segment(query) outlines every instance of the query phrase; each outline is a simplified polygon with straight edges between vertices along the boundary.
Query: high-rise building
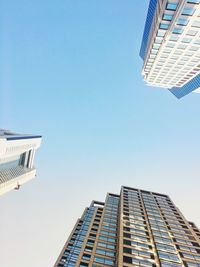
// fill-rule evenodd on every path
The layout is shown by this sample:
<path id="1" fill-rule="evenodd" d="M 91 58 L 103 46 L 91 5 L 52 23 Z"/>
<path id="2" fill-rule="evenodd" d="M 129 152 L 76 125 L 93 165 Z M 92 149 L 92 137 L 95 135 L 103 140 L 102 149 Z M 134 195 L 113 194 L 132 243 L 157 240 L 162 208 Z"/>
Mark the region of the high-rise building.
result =
<path id="1" fill-rule="evenodd" d="M 24 135 L 18 134 L 5 130 L 0 129 L 0 195 L 1 195 L 13 189 L 19 189 L 20 186 L 35 177 L 36 171 L 33 165 L 34 160 L 35 152 L 39 147 L 41 143 L 41 136 L 35 135 Z"/>
<path id="2" fill-rule="evenodd" d="M 151 86 L 166 88 L 178 98 L 180 98 L 194 91 L 198 92 L 200 85 L 200 0 L 150 0 L 144 32 L 141 46 L 140 55 L 144 61 L 143 64 L 142 74 L 146 83 Z"/>
<path id="3" fill-rule="evenodd" d="M 93 201 L 90 206 L 86 208 L 82 216 L 77 222 L 67 241 L 62 250 L 54 267 L 101 267 L 105 266 L 126 267 L 132 266 L 173 267 L 200 267 L 200 230 L 196 227 L 194 223 L 188 221 L 167 195 L 132 188 L 123 186 L 119 196 L 108 192 L 105 202 Z"/>

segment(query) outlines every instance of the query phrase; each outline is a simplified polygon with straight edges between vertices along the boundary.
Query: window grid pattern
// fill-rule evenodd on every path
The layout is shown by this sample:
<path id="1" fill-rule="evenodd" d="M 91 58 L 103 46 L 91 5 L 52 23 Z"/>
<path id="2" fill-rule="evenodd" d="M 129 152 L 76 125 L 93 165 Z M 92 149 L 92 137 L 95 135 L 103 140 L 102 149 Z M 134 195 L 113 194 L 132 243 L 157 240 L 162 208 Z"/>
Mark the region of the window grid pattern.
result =
<path id="1" fill-rule="evenodd" d="M 145 212 L 142 205 L 142 201 L 139 192 L 134 190 L 128 189 L 127 188 L 123 190 L 123 263 L 138 266 L 156 266 L 155 256 L 155 252 L 153 250 L 153 244 L 149 232 L 149 227 L 148 229 L 145 216 Z"/>
<path id="2" fill-rule="evenodd" d="M 60 266 L 69 267 L 75 267 L 79 257 L 82 247 L 89 229 L 92 220 L 93 214 L 94 216 L 95 207 L 91 207 L 87 209 L 82 218 L 79 222 L 70 239 L 62 256 L 60 260 L 60 264 L 64 264 Z"/>
<path id="3" fill-rule="evenodd" d="M 160 196 L 155 197 L 155 196 L 150 194 L 142 193 L 144 203 L 147 214 L 151 229 L 156 248 L 160 262 L 162 261 L 163 265 L 172 264 L 178 264 L 178 265 L 182 263 L 180 257 L 178 253 L 178 251 L 173 243 L 172 237 L 167 227 L 164 219 L 162 215 L 162 212 L 170 216 L 173 216 L 174 214 L 165 197 L 158 197 Z M 163 209 L 162 211 L 160 207 L 159 203 L 162 205 Z"/>
<path id="4" fill-rule="evenodd" d="M 115 266 L 116 258 L 117 237 L 118 223 L 118 217 L 119 201 L 119 197 L 111 194 L 108 194 L 107 198 L 105 203 L 104 212 L 101 225 L 99 231 L 97 240 L 97 244 L 95 252 L 93 262 L 91 263 L 96 264 L 100 264 L 103 266 Z"/>
<path id="5" fill-rule="evenodd" d="M 199 62 L 200 58 L 200 1 L 187 1 L 177 0 L 163 1 L 159 0 L 156 6 L 162 5 L 159 16 L 154 15 L 157 21 L 149 33 L 149 39 L 150 37 L 149 45 L 144 58 L 144 63 L 142 73 L 147 84 L 151 86 L 167 88 L 176 96 L 179 98 L 198 88 L 200 84 L 200 66 Z M 198 82 L 192 80 L 196 77 L 199 77 Z M 190 84 L 188 84 L 189 81 L 194 81 Z"/>
<path id="6" fill-rule="evenodd" d="M 141 266 L 158 267 L 200 267 L 200 231 L 194 223 L 187 221 L 173 203 L 168 196 L 127 187 L 122 187 L 120 196 L 108 193 L 105 203 L 95 206 L 94 202 L 85 211 L 82 217 L 78 221 L 57 262 L 54 267 L 82 267 L 86 266 L 91 267 L 102 267 L 106 266 L 121 267 Z"/>

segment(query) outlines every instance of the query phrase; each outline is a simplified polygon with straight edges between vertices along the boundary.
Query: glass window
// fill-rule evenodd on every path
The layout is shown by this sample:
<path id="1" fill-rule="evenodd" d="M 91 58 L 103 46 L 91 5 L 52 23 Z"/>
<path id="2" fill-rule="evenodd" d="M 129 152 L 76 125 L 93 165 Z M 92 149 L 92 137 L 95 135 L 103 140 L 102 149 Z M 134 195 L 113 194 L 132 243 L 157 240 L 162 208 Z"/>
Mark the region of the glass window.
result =
<path id="1" fill-rule="evenodd" d="M 170 260 L 177 262 L 179 262 L 180 261 L 178 256 L 174 254 L 166 253 L 158 251 L 159 258 Z"/>
<path id="2" fill-rule="evenodd" d="M 96 252 L 98 254 L 104 255 L 108 256 L 113 257 L 115 256 L 114 252 L 109 251 L 101 249 L 97 249 Z"/>
<path id="3" fill-rule="evenodd" d="M 163 20 L 171 21 L 173 17 L 173 15 L 169 14 L 163 14 Z"/>
<path id="4" fill-rule="evenodd" d="M 6 160 L 1 161 L 0 166 L 0 170 L 4 170 L 14 168 L 18 166 L 23 165 L 23 158 L 25 153 L 20 156 L 15 156 L 8 158 L 4 159 Z"/>
<path id="5" fill-rule="evenodd" d="M 198 261 L 200 260 L 200 256 L 187 253 L 182 253 L 183 257 L 186 258 L 192 259 Z"/>
<path id="6" fill-rule="evenodd" d="M 82 259 L 85 260 L 89 260 L 91 256 L 92 255 L 87 254 L 83 254 Z"/>
<path id="7" fill-rule="evenodd" d="M 200 263 L 188 262 L 186 262 L 188 267 L 200 267 Z"/>
<path id="8" fill-rule="evenodd" d="M 162 43 L 162 39 L 156 37 L 155 41 L 154 42 L 158 44 L 161 44 Z"/>
<path id="9" fill-rule="evenodd" d="M 154 42 L 153 47 L 155 49 L 159 49 L 160 45 L 161 44 L 155 44 Z"/>
<path id="10" fill-rule="evenodd" d="M 169 28 L 169 24 L 160 23 L 160 24 L 159 28 L 162 29 L 168 30 L 167 29 Z"/>
<path id="11" fill-rule="evenodd" d="M 156 49 L 152 49 L 151 52 L 151 54 L 156 55 L 158 52 L 158 50 Z"/>
<path id="12" fill-rule="evenodd" d="M 164 37 L 165 36 L 165 32 L 160 30 L 158 30 L 157 35 L 159 37 Z"/>
<path id="13" fill-rule="evenodd" d="M 197 33 L 197 31 L 189 30 L 187 33 L 187 35 L 195 36 Z"/>
<path id="14" fill-rule="evenodd" d="M 183 18 L 181 18 L 177 20 L 177 25 L 181 25 L 186 26 L 188 24 L 188 20 Z"/>
<path id="15" fill-rule="evenodd" d="M 200 28 L 200 21 L 195 21 L 192 23 L 192 27 L 195 27 Z"/>
<path id="16" fill-rule="evenodd" d="M 173 33 L 177 34 L 181 34 L 183 31 L 183 29 L 179 28 L 174 28 Z"/>
<path id="17" fill-rule="evenodd" d="M 98 262 L 99 263 L 108 265 L 113 266 L 114 266 L 114 262 L 115 261 L 104 258 L 98 257 L 94 257 L 94 261 Z"/>
<path id="18" fill-rule="evenodd" d="M 188 0 L 187 3 L 198 4 L 200 3 L 200 0 Z"/>
<path id="19" fill-rule="evenodd" d="M 180 267 L 183 265 L 180 264 L 169 262 L 161 260 L 161 267 Z"/>
<path id="20" fill-rule="evenodd" d="M 140 247 L 144 248 L 149 249 L 149 245 L 145 244 L 147 243 L 142 243 L 134 241 L 131 241 L 131 246 L 134 246 L 138 248 L 139 247 Z"/>
<path id="21" fill-rule="evenodd" d="M 182 15 L 186 15 L 189 16 L 193 15 L 193 14 L 195 10 L 194 8 L 186 7 L 185 7 L 182 12 Z"/>
<path id="22" fill-rule="evenodd" d="M 163 52 L 163 53 L 167 54 L 171 54 L 169 53 L 173 50 L 168 49 L 165 49 Z"/>
<path id="23" fill-rule="evenodd" d="M 182 41 L 184 43 L 189 43 L 193 40 L 190 38 L 183 38 Z"/>
<path id="24" fill-rule="evenodd" d="M 174 253 L 172 252 L 176 252 L 175 248 L 172 246 L 164 244 L 161 244 L 157 243 L 156 245 L 158 250 L 162 250 L 170 252 Z"/>
<path id="25" fill-rule="evenodd" d="M 150 55 L 149 58 L 155 58 L 157 56 L 155 55 Z M 134 219 L 134 217 L 130 215 L 129 217 Z M 138 220 L 140 220 L 139 217 Z"/>
<path id="26" fill-rule="evenodd" d="M 179 245 L 179 247 L 182 251 L 183 250 L 195 253 L 197 252 L 195 248 L 184 246 Z"/>
<path id="27" fill-rule="evenodd" d="M 100 263 L 104 263 L 104 258 L 96 257 L 94 257 L 94 259 L 95 261 Z"/>
<path id="28" fill-rule="evenodd" d="M 166 47 L 171 48 L 173 48 L 175 45 L 175 43 L 168 43 L 166 46 Z"/>
<path id="29" fill-rule="evenodd" d="M 167 3 L 166 9 L 169 10 L 174 10 L 174 12 L 177 8 L 178 4 L 176 3 Z"/>
<path id="30" fill-rule="evenodd" d="M 79 267 L 85 267 L 89 265 L 86 263 L 80 263 Z"/>
<path id="31" fill-rule="evenodd" d="M 192 46 L 192 48 L 191 46 L 189 50 L 192 51 L 196 51 L 200 48 L 196 47 Z"/>
<path id="32" fill-rule="evenodd" d="M 172 35 L 169 40 L 172 41 L 177 41 L 179 38 L 180 37 L 176 35 Z"/>
<path id="33" fill-rule="evenodd" d="M 110 249 L 113 249 L 114 251 L 115 247 L 115 246 L 107 243 L 103 243 L 99 242 L 97 244 L 98 247 L 102 247 Z"/>
<path id="34" fill-rule="evenodd" d="M 146 260 L 138 259 L 136 259 L 132 258 L 132 263 L 133 265 L 146 266 L 153 266 L 151 262 Z"/>
<path id="35" fill-rule="evenodd" d="M 188 46 L 184 45 L 180 45 L 176 48 L 179 49 L 184 49 Z"/>

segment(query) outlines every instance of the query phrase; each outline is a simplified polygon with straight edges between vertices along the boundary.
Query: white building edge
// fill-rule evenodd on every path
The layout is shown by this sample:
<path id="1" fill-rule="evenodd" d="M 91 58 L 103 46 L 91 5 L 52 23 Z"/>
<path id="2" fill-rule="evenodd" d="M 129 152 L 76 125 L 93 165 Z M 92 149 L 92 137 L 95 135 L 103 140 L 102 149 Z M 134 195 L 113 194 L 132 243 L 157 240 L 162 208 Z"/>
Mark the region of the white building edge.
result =
<path id="1" fill-rule="evenodd" d="M 21 185 L 22 185 L 30 180 L 36 176 L 36 170 L 33 164 L 34 162 L 34 158 L 36 150 L 40 147 L 42 137 L 38 135 L 25 135 L 13 133 L 9 131 L 0 129 L 0 195 L 1 195 L 11 190 L 15 189 L 19 189 Z"/>

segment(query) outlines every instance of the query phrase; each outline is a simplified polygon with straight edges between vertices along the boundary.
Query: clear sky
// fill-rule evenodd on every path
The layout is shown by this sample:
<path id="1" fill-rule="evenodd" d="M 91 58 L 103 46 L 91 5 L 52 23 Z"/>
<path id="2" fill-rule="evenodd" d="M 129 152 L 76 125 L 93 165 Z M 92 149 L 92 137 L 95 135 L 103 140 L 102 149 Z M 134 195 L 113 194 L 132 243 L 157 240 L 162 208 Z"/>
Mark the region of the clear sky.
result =
<path id="1" fill-rule="evenodd" d="M 0 0 L 1 15 L 0 22 L 0 126 L 21 133 L 43 134 L 43 143 L 36 156 L 37 178 L 23 186 L 21 190 L 8 193 L 0 198 L 1 217 L 0 222 L 0 267 L 51 267 L 55 261 L 76 220 L 82 213 L 85 206 L 89 205 L 92 199 L 104 200 L 106 192 L 118 193 L 121 185 L 125 185 L 169 194 L 187 218 L 200 225 L 200 180 L 199 176 L 200 172 L 200 123 L 199 119 L 200 109 L 200 94 L 193 93 L 178 101 L 168 90 L 148 87 L 144 83 L 141 76 L 142 60 L 138 57 L 148 4 L 148 0 L 128 0 L 124 1 L 114 0 L 17 0 Z"/>

